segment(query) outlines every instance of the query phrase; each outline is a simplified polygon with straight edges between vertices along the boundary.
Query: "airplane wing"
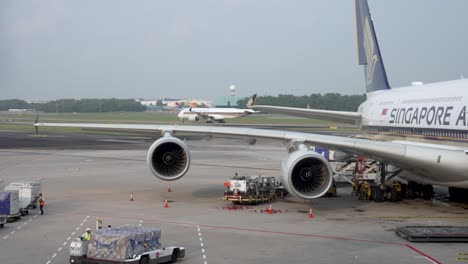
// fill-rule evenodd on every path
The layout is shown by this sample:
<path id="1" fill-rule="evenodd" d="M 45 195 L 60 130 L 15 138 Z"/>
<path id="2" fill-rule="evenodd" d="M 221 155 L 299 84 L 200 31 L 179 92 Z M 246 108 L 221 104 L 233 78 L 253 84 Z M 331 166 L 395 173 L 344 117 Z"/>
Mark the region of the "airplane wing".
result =
<path id="1" fill-rule="evenodd" d="M 355 154 L 367 157 L 396 166 L 400 168 L 411 172 L 417 175 L 424 175 L 424 182 L 432 183 L 456 181 L 456 179 L 464 178 L 464 173 L 468 171 L 468 150 L 458 149 L 446 149 L 435 146 L 429 146 L 409 144 L 402 142 L 396 142 L 376 141 L 367 139 L 353 138 L 338 136 L 286 131 L 237 127 L 193 126 L 165 125 L 121 124 L 91 124 L 69 123 L 35 123 L 35 127 L 70 127 L 109 130 L 140 131 L 160 131 L 163 135 L 169 133 L 169 135 L 186 134 L 197 134 L 217 136 L 232 136 L 244 138 L 261 138 L 272 139 L 287 142 L 296 142 L 338 150 L 351 154 Z"/>
<path id="2" fill-rule="evenodd" d="M 313 118 L 331 121 L 352 124 L 356 124 L 360 122 L 361 118 L 361 113 L 357 112 L 339 111 L 324 110 L 312 109 L 301 108 L 287 107 L 274 106 L 266 105 L 252 105 L 253 109 L 274 114 L 280 114 L 300 117 Z"/>

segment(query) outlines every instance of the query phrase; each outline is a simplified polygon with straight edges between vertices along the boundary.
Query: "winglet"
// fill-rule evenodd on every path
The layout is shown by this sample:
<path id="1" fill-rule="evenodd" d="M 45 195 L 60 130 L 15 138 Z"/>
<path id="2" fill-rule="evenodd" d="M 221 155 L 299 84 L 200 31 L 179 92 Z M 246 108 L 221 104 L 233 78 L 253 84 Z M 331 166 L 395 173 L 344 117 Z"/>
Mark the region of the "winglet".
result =
<path id="1" fill-rule="evenodd" d="M 358 60 L 360 65 L 364 65 L 366 88 L 367 93 L 380 90 L 386 90 L 390 89 L 385 69 L 381 55 L 370 12 L 367 0 L 355 0 L 356 14 L 357 43 L 358 49 Z"/>
<path id="2" fill-rule="evenodd" d="M 34 124 L 36 136 L 38 135 L 38 126 L 39 114 L 37 114 L 35 119 Z"/>
<path id="3" fill-rule="evenodd" d="M 251 98 L 249 100 L 246 105 L 247 108 L 250 109 L 255 105 L 257 94 L 253 94 Z"/>

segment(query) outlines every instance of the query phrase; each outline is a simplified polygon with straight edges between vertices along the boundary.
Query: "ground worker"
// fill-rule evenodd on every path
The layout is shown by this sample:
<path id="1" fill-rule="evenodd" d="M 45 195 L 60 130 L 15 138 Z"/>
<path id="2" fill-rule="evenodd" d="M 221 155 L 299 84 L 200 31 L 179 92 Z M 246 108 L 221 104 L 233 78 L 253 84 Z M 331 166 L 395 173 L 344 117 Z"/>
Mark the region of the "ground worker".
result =
<path id="1" fill-rule="evenodd" d="M 41 192 L 38 200 L 38 201 L 41 213 L 42 216 L 44 214 L 43 209 L 43 207 L 45 203 L 44 197 L 43 196 Z"/>
<path id="2" fill-rule="evenodd" d="M 90 228 L 86 228 L 86 232 L 83 234 L 82 239 L 84 241 L 90 241 L 91 235 L 91 230 Z"/>

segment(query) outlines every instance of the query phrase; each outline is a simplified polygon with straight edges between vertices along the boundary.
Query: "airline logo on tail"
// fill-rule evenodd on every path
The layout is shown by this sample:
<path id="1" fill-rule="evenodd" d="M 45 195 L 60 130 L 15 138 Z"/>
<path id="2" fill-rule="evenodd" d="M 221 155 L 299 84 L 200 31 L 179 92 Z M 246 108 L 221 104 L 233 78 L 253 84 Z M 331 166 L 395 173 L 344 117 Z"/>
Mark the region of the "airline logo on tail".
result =
<path id="1" fill-rule="evenodd" d="M 378 61 L 378 57 L 375 53 L 375 47 L 369 20 L 369 16 L 366 16 L 364 28 L 364 35 L 363 44 L 365 48 L 366 56 L 367 67 L 366 70 L 367 82 L 368 84 L 372 83 L 375 68 Z"/>

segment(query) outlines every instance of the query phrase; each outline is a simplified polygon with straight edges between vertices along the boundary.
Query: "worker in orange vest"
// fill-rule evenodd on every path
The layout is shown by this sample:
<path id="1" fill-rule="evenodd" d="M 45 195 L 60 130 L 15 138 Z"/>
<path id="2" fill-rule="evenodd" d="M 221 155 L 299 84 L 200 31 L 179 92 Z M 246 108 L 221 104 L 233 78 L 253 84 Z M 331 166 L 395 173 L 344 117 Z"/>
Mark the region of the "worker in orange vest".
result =
<path id="1" fill-rule="evenodd" d="M 42 193 L 40 193 L 40 196 L 38 200 L 39 205 L 41 213 L 42 216 L 44 213 L 43 211 L 43 207 L 45 203 L 45 201 L 43 197 Z"/>

